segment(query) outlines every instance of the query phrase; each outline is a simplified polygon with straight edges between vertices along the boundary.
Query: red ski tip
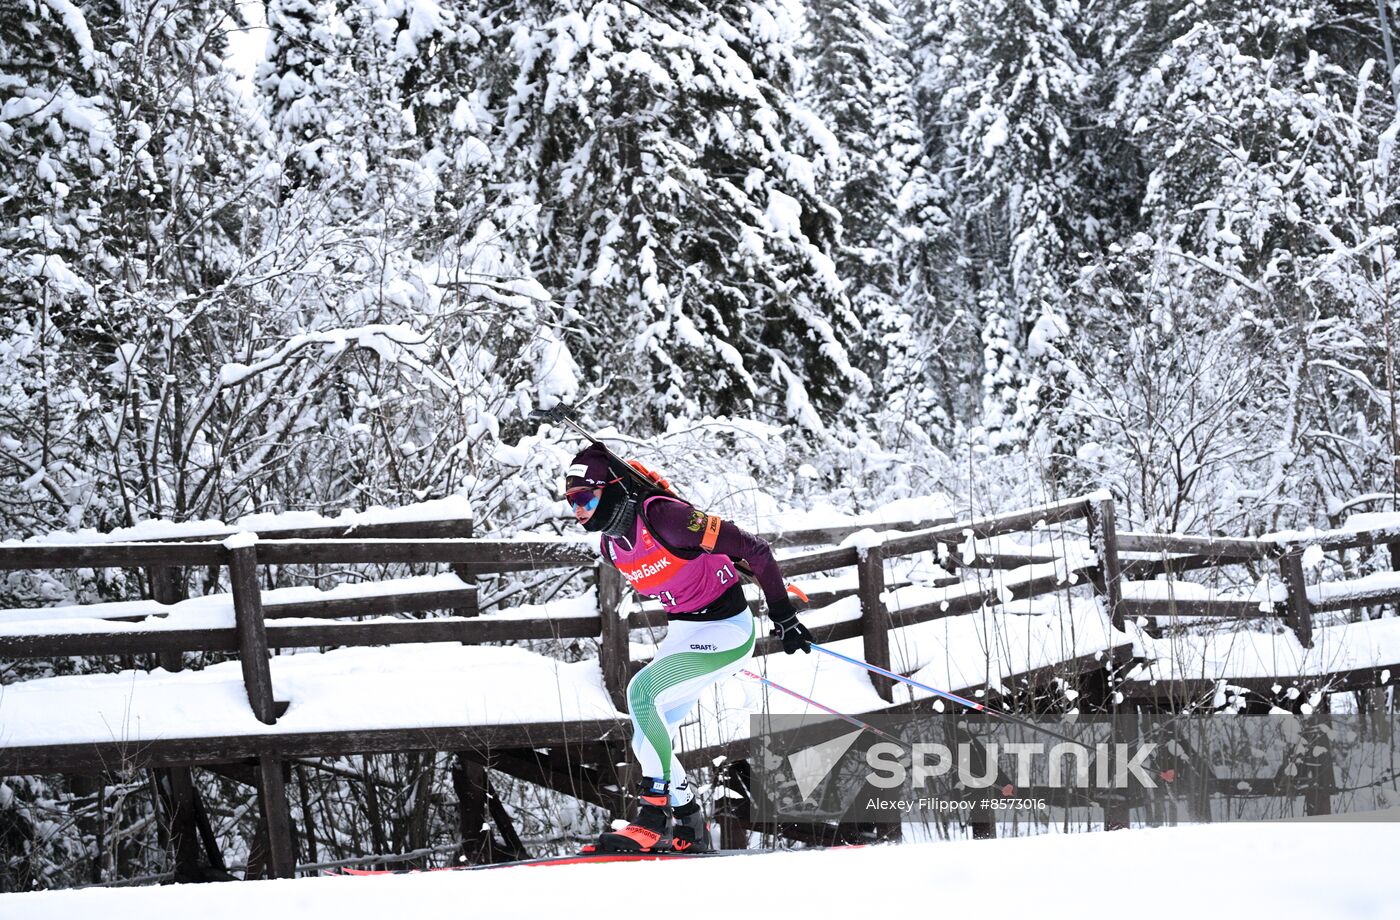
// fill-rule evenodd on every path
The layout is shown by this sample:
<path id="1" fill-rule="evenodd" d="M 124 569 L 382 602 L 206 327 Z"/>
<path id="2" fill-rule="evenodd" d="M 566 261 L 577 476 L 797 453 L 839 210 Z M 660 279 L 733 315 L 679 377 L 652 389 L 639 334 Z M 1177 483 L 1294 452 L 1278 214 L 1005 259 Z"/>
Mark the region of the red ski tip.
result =
<path id="1" fill-rule="evenodd" d="M 1172 783 L 1176 776 L 1176 772 L 1173 768 L 1159 772 L 1159 776 L 1163 779 L 1162 780 L 1168 783 Z"/>

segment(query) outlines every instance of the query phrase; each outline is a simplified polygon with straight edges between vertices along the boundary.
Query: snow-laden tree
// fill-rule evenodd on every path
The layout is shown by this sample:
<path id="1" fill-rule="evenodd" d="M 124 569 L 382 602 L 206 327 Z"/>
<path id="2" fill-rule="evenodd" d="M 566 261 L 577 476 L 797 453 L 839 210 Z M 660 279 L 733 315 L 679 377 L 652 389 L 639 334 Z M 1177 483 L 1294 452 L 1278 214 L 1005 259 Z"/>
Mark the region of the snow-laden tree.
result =
<path id="1" fill-rule="evenodd" d="M 364 1 L 334 4 L 286 4 L 268 18 L 273 35 L 258 81 L 271 110 L 284 191 L 278 206 L 258 218 L 265 247 L 283 271 L 253 292 L 269 322 L 253 346 L 253 374 L 233 373 L 240 382 L 276 381 L 291 368 L 306 376 L 303 411 L 268 415 L 250 433 L 255 444 L 270 433 L 317 430 L 321 445 L 295 466 L 296 481 L 282 481 L 274 492 L 316 502 L 404 501 L 457 490 L 486 500 L 484 519 L 490 521 L 504 496 L 494 462 L 503 418 L 577 392 L 577 369 L 559 334 L 557 309 L 508 231 L 513 219 L 496 143 L 499 113 L 489 107 L 489 82 L 501 70 L 474 4 L 446 5 L 427 0 Z M 254 469 L 269 453 L 250 448 L 241 463 Z"/>
<path id="2" fill-rule="evenodd" d="M 1038 425 L 1047 429 L 1053 455 L 1070 450 L 1074 437 L 1061 416 L 1074 388 L 1072 367 L 1046 347 L 1052 339 L 1075 333 L 1079 321 L 1069 312 L 1064 293 L 1081 251 L 1096 233 L 1094 175 L 1085 151 L 1085 126 L 1097 63 L 1085 45 L 1094 23 L 1079 4 L 1045 0 L 1000 0 L 990 3 L 955 2 L 926 6 L 920 42 L 927 142 L 949 194 L 947 209 L 956 245 L 945 266 L 947 322 L 958 312 L 973 319 L 962 334 L 980 333 L 980 340 L 998 354 L 984 379 L 982 422 L 996 444 L 1016 445 Z M 997 308 L 987 313 L 979 307 L 994 290 Z"/>
<path id="3" fill-rule="evenodd" d="M 395 219 L 425 222 L 444 217 L 439 209 L 447 200 L 477 216 L 485 203 L 481 176 L 492 160 L 482 141 L 480 33 L 474 4 L 443 5 L 433 0 L 322 2 L 307 0 L 272 0 L 267 8 L 268 46 L 256 76 L 276 145 L 284 197 L 301 188 L 330 211 L 326 218 L 352 226 L 376 211 L 396 207 Z"/>
<path id="4" fill-rule="evenodd" d="M 1203 333 L 1227 336 L 1233 348 L 1208 361 L 1191 360 L 1163 373 L 1194 376 L 1184 390 L 1196 406 L 1215 405 L 1207 394 L 1233 392 L 1235 402 L 1212 412 L 1248 416 L 1231 441 L 1212 450 L 1212 472 L 1191 473 L 1187 502 L 1207 502 L 1215 526 L 1282 526 L 1306 508 L 1341 515 L 1349 498 L 1391 488 L 1389 400 L 1385 379 L 1385 314 L 1390 303 L 1395 211 L 1391 159 L 1395 133 L 1395 103 L 1380 61 L 1384 56 L 1377 12 L 1309 2 L 1142 4 L 1125 8 L 1106 73 L 1111 77 L 1109 104 L 1119 130 L 1137 149 L 1146 182 L 1137 231 L 1107 255 L 1104 266 L 1118 281 L 1100 290 L 1095 312 L 1158 327 L 1159 334 L 1134 340 L 1121 353 L 1130 366 L 1145 359 L 1136 348 L 1174 351 Z M 1160 440 L 1177 444 L 1179 434 L 1203 422 L 1194 409 L 1181 416 L 1177 434 L 1163 428 Z M 1229 382 L 1239 367 L 1251 367 L 1250 386 L 1236 393 Z M 1141 512 L 1156 519 L 1173 519 L 1168 506 L 1149 500 Z M 1118 351 L 1110 337 L 1098 336 L 1110 356 Z M 1172 287 L 1170 311 L 1156 292 Z"/>
<path id="5" fill-rule="evenodd" d="M 256 83 L 267 98 L 267 109 L 283 159 L 282 169 L 285 183 L 292 188 L 311 178 L 324 178 L 334 171 L 343 154 L 336 141 L 344 129 L 344 122 L 333 116 L 342 94 L 350 90 L 351 71 L 339 52 L 347 37 L 347 28 L 340 10 L 342 4 L 309 0 L 269 0 L 264 7 L 269 36 L 265 59 L 260 65 Z"/>
<path id="6" fill-rule="evenodd" d="M 492 11 L 491 40 L 513 58 L 513 71 L 501 73 L 496 98 L 503 113 L 495 148 L 504 154 L 514 204 L 508 231 L 531 250 L 543 284 L 569 304 L 569 335 L 589 380 L 608 384 L 621 420 L 737 411 L 821 430 L 824 419 L 868 383 L 848 357 L 847 343 L 857 325 L 832 257 L 837 221 L 820 183 L 821 172 L 837 151 L 828 129 L 792 99 L 799 10 L 782 1 L 651 4 L 615 2 L 521 3 L 498 4 Z"/>
<path id="7" fill-rule="evenodd" d="M 824 175 L 831 190 L 831 205 L 839 211 L 843 244 L 835 261 L 858 298 L 866 288 L 892 295 L 899 288 L 896 267 L 904 220 L 899 196 L 922 165 L 920 140 L 912 111 L 912 66 L 901 38 L 904 24 L 888 0 L 815 0 L 807 5 L 807 29 L 803 44 L 807 63 L 801 98 L 820 117 L 839 143 L 822 152 Z"/>
<path id="8" fill-rule="evenodd" d="M 858 359 L 886 397 L 875 420 L 867 413 L 852 413 L 851 424 L 880 423 L 898 441 L 915 427 L 934 441 L 945 438 L 952 416 L 947 403 L 932 387 L 947 388 L 941 365 L 929 359 L 939 347 L 919 321 L 933 314 L 922 252 L 945 219 L 938 207 L 939 195 L 924 158 L 922 132 L 915 113 L 914 65 L 905 18 L 890 0 L 816 0 L 807 5 L 807 27 L 802 50 L 807 69 L 799 97 L 826 123 L 839 142 L 833 162 L 823 163 L 830 199 L 841 220 L 841 245 L 834 256 L 839 274 L 848 283 L 852 305 L 864 329 Z"/>
<path id="9" fill-rule="evenodd" d="M 180 339 L 189 326 L 213 327 L 208 304 L 240 260 L 240 209 L 250 192 L 257 140 L 242 129 L 248 119 L 231 74 L 223 69 L 224 27 L 233 4 L 216 0 L 172 4 L 125 0 L 89 3 L 21 3 L 25 14 L 1 20 L 0 183 L 0 281 L 8 311 L 0 336 L 0 469 L 8 485 L 0 512 L 4 528 L 27 532 L 82 522 L 114 526 L 171 504 L 172 483 L 161 460 L 174 439 L 160 417 L 185 411 L 177 391 L 197 371 Z"/>
<path id="10" fill-rule="evenodd" d="M 4 18 L 3 177 L 0 277 L 10 308 L 0 342 L 8 358 L 0 369 L 1 527 L 19 535 L 78 525 L 106 528 L 151 518 L 234 517 L 263 508 L 355 506 L 490 489 L 506 475 L 494 462 L 502 418 L 575 391 L 577 370 L 559 335 L 556 309 L 501 229 L 508 221 L 487 197 L 501 162 L 485 143 L 495 116 L 482 103 L 479 33 L 470 15 L 425 2 L 288 9 L 272 29 L 271 60 L 258 74 L 263 94 L 248 94 L 223 60 L 234 4 L 130 2 L 119 4 L 30 3 L 30 16 Z M 320 64 L 280 79 L 276 68 L 293 60 L 287 23 L 311 9 L 326 20 L 301 38 L 315 38 Z M 311 138 L 291 129 L 297 94 L 319 92 L 306 106 L 326 128 Z"/>
<path id="11" fill-rule="evenodd" d="M 257 137 L 232 75 L 221 66 L 232 2 L 129 0 L 20 2 L 0 14 L 0 318 L 0 532 L 9 537 L 86 524 L 109 528 L 179 506 L 188 393 L 207 369 L 190 346 L 233 328 L 220 313 L 241 255 L 242 207 L 254 193 Z M 144 779 L 129 784 L 29 777 L 8 782 L 0 794 L 0 845 L 5 846 L 3 885 L 19 888 L 145 872 L 157 818 Z M 0 581 L 0 602 L 6 606 L 132 595 L 136 573 L 104 570 L 64 580 L 44 573 L 7 573 Z M 82 662 L 68 657 L 11 664 L 4 680 L 75 671 Z M 52 803 L 74 798 L 71 821 L 54 822 Z"/>

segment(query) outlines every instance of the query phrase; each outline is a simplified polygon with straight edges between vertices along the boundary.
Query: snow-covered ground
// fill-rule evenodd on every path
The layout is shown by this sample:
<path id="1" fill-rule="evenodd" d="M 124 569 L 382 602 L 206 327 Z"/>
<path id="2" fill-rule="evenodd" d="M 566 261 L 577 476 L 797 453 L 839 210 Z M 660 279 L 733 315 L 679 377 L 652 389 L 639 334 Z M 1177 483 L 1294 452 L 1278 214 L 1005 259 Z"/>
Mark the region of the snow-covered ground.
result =
<path id="1" fill-rule="evenodd" d="M 798 852 L 684 862 L 510 868 L 485 871 L 48 892 L 0 895 L 2 920 L 120 920 L 175 915 L 207 920 L 310 917 L 356 918 L 469 916 L 491 918 L 635 916 L 650 913 L 753 917 L 859 917 L 888 920 L 916 915 L 957 918 L 1079 918 L 1098 915 L 1170 920 L 1191 916 L 1221 918 L 1268 917 L 1272 920 L 1395 917 L 1397 904 L 1391 857 L 1400 840 L 1400 823 L 1341 824 L 1312 822 L 1218 825 L 982 841 L 960 841 L 821 852 Z"/>

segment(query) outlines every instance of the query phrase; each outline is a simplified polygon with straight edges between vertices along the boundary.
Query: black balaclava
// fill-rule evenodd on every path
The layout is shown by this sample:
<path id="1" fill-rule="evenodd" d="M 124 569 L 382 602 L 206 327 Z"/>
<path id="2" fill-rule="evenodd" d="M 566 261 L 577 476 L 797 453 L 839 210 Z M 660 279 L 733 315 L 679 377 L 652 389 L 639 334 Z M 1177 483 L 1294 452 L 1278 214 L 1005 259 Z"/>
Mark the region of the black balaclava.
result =
<path id="1" fill-rule="evenodd" d="M 601 532 L 610 537 L 631 540 L 634 534 L 637 511 L 637 503 L 620 482 L 613 482 L 605 486 L 600 496 L 599 503 L 593 514 L 583 526 L 589 532 Z"/>

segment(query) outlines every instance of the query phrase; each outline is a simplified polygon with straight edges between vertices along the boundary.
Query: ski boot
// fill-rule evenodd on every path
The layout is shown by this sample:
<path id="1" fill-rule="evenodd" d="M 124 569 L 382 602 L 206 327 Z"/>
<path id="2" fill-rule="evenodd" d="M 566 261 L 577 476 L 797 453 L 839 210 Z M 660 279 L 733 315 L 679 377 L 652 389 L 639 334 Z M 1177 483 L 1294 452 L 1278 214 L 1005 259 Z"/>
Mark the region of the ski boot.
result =
<path id="1" fill-rule="evenodd" d="M 679 853 L 699 854 L 708 852 L 712 849 L 708 826 L 698 800 L 694 800 L 673 810 L 673 831 L 672 850 Z"/>
<path id="2" fill-rule="evenodd" d="M 644 779 L 637 814 L 633 821 L 621 830 L 606 832 L 600 835 L 598 842 L 591 852 L 652 852 L 669 851 L 672 842 L 669 828 L 671 816 L 668 784 L 662 780 Z"/>

